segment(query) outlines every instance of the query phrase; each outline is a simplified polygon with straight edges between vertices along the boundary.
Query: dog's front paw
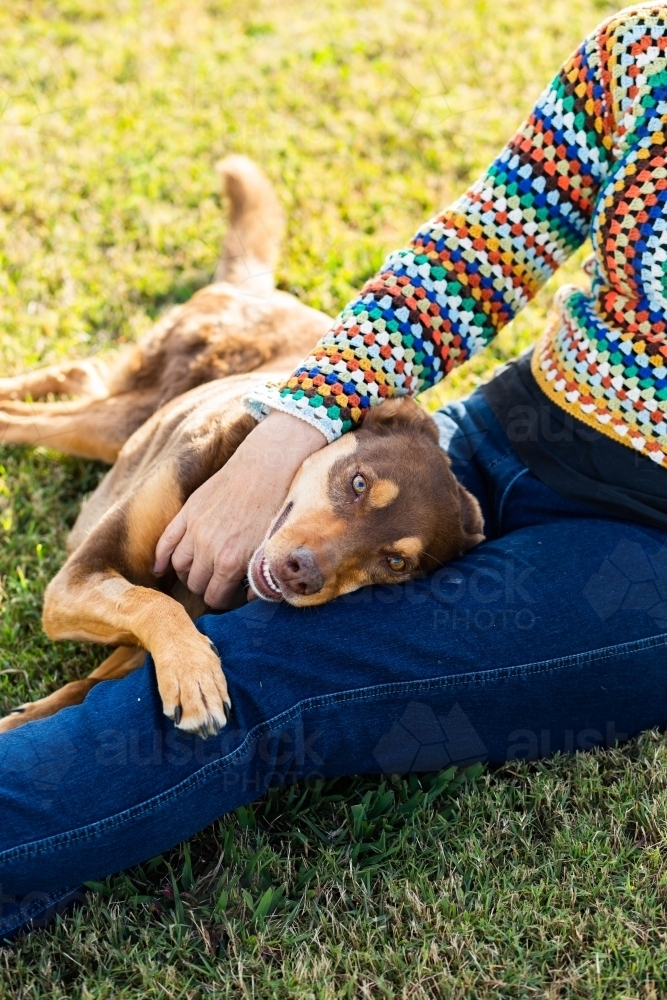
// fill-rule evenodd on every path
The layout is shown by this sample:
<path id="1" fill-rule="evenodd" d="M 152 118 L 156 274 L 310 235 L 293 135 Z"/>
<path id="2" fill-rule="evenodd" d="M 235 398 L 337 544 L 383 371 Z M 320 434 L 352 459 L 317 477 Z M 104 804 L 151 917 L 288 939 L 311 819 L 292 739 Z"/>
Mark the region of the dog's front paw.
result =
<path id="1" fill-rule="evenodd" d="M 227 723 L 231 709 L 231 703 L 224 674 L 218 657 L 207 638 L 198 632 L 195 640 L 179 645 L 178 649 L 154 656 L 159 691 L 162 699 L 164 712 L 181 730 L 199 735 L 203 738 L 218 734 Z"/>

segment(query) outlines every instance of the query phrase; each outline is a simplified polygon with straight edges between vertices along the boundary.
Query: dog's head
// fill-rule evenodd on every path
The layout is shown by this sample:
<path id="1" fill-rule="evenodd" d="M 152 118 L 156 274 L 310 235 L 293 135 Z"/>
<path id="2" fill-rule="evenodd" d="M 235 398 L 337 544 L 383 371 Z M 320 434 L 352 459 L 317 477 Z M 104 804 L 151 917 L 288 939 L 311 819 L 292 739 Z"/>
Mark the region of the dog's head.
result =
<path id="1" fill-rule="evenodd" d="M 306 460 L 294 479 L 284 506 L 272 523 L 263 542 L 251 559 L 247 576 L 255 594 L 267 600 L 285 600 L 295 606 L 318 605 L 368 584 L 392 584 L 425 575 L 483 540 L 483 521 L 478 503 L 455 479 L 444 451 L 440 450 L 435 422 L 410 399 L 389 400 L 369 411 L 360 430 L 346 435 Z"/>

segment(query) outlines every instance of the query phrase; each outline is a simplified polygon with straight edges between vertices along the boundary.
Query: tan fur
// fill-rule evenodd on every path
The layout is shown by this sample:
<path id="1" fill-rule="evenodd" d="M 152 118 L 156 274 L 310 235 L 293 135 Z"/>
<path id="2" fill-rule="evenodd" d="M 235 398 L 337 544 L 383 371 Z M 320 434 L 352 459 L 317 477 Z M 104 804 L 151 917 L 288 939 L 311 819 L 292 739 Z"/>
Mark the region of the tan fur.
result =
<path id="1" fill-rule="evenodd" d="M 43 626 L 49 638 L 72 639 L 140 648 L 152 652 L 164 710 L 184 730 L 206 735 L 217 732 L 225 723 L 230 700 L 218 656 L 191 621 L 206 609 L 200 598 L 190 594 L 171 573 L 159 581 L 152 572 L 156 541 L 186 497 L 224 464 L 255 424 L 240 403 L 241 396 L 257 381 L 253 374 L 208 383 L 178 397 L 151 417 L 122 448 L 117 461 L 82 510 L 69 540 L 70 557 L 44 593 Z M 41 700 L 34 709 L 25 709 L 0 721 L 0 732 L 79 701 L 101 677 L 94 672 L 87 680 L 73 683 L 62 696 Z"/>
<path id="2" fill-rule="evenodd" d="M 106 365 L 100 359 L 90 359 L 52 366 L 27 373 L 18 379 L 0 378 L 0 400 L 17 400 L 30 396 L 35 399 L 52 395 L 83 395 L 90 398 L 105 397 L 108 393 L 106 381 L 107 375 Z"/>
<path id="3" fill-rule="evenodd" d="M 284 226 L 280 206 L 272 187 L 260 168 L 244 156 L 231 156 L 217 165 L 230 209 L 230 223 L 213 283 L 197 292 L 187 303 L 172 308 L 137 345 L 129 346 L 107 362 L 97 359 L 63 363 L 13 378 L 0 379 L 0 443 L 47 446 L 87 458 L 114 463 L 124 443 L 165 403 L 200 384 L 250 371 L 265 372 L 279 364 L 282 371 L 294 369 L 331 325 L 331 318 L 274 287 L 273 271 Z M 44 403 L 27 401 L 52 394 L 77 396 L 74 400 Z"/>
<path id="4" fill-rule="evenodd" d="M 421 554 L 423 547 L 423 541 L 419 537 L 413 536 L 408 536 L 397 540 L 394 544 L 394 550 L 400 556 L 406 558 L 417 559 Z"/>
<path id="5" fill-rule="evenodd" d="M 71 363 L 0 383 L 0 441 L 47 444 L 77 454 L 115 463 L 81 511 L 68 540 L 69 557 L 44 594 L 43 624 L 48 637 L 116 644 L 121 647 L 87 678 L 73 683 L 0 721 L 0 732 L 81 701 L 94 684 L 136 669 L 147 649 L 152 655 L 165 714 L 184 730 L 206 736 L 224 727 L 231 703 L 218 656 L 191 620 L 205 610 L 202 600 L 186 590 L 171 570 L 158 580 L 152 570 L 156 541 L 189 495 L 223 466 L 255 425 L 240 400 L 258 377 L 280 379 L 288 374 L 330 325 L 330 319 L 273 288 L 273 268 L 283 224 L 278 204 L 267 178 L 247 159 L 234 156 L 220 166 L 231 202 L 231 224 L 216 277 L 223 278 L 168 314 L 141 343 L 105 366 L 102 362 Z M 284 597 L 294 604 L 318 604 L 363 585 L 409 579 L 462 552 L 481 539 L 481 519 L 476 501 L 456 482 L 438 445 L 435 425 L 412 401 L 390 401 L 367 416 L 363 431 L 345 437 L 308 458 L 295 478 L 286 505 L 248 568 L 252 585 L 261 584 L 262 559 L 269 558 L 289 568 L 306 551 L 309 577 L 304 586 L 282 582 Z M 19 397 L 53 390 L 86 393 L 80 400 L 33 404 Z M 387 560 L 397 552 L 413 562 L 400 577 L 392 576 Z M 356 471 L 368 478 L 369 496 L 356 497 L 350 486 Z M 271 360 L 279 366 L 268 375 Z"/>
<path id="6" fill-rule="evenodd" d="M 369 501 L 375 508 L 380 509 L 387 506 L 395 499 L 398 494 L 399 490 L 398 484 L 391 480 L 387 479 L 380 479 L 372 485 L 369 496 Z"/>
<path id="7" fill-rule="evenodd" d="M 197 631 L 184 608 L 170 597 L 155 590 L 129 584 L 110 594 L 109 577 L 104 574 L 79 576 L 75 568 L 66 566 L 50 585 L 45 595 L 43 622 L 46 633 L 51 639 L 73 639 L 127 645 L 133 643 L 153 653 L 159 690 L 166 716 L 176 719 L 181 729 L 206 735 L 218 732 L 226 723 L 224 706 L 230 704 L 226 683 L 219 659 L 206 637 Z"/>
<path id="8" fill-rule="evenodd" d="M 142 664 L 145 658 L 145 650 L 135 648 L 119 647 L 98 667 L 87 678 L 70 682 L 51 694 L 34 702 L 20 706 L 11 715 L 0 721 L 0 731 L 8 731 L 31 721 L 48 717 L 63 708 L 81 703 L 93 686 L 103 680 L 122 678 Z"/>
<path id="9" fill-rule="evenodd" d="M 155 549 L 162 530 L 157 526 L 168 524 L 177 513 L 181 505 L 177 481 L 177 475 L 170 463 L 164 463 L 155 468 L 139 493 L 131 498 L 127 514 L 127 549 L 132 552 L 134 565 L 150 572 L 155 556 Z"/>
<path id="10" fill-rule="evenodd" d="M 115 464 L 83 508 L 68 540 L 69 559 L 45 592 L 43 624 L 52 639 L 74 638 L 131 647 L 133 653 L 110 657 L 110 677 L 120 662 L 136 667 L 142 659 L 136 648 L 152 652 L 165 711 L 184 729 L 207 735 L 223 726 L 229 700 L 219 658 L 190 620 L 205 610 L 202 600 L 186 590 L 173 573 L 158 581 L 152 572 L 156 541 L 189 494 L 223 465 L 255 424 L 240 405 L 240 396 L 259 380 L 247 372 L 267 373 L 277 361 L 276 379 L 289 374 L 331 324 L 330 318 L 274 287 L 273 272 L 283 228 L 282 213 L 273 189 L 259 168 L 245 157 L 234 156 L 218 166 L 230 207 L 230 223 L 213 283 L 164 316 L 138 345 L 126 348 L 107 363 L 97 359 L 58 365 L 0 382 L 0 441 L 13 444 L 43 444 L 74 454 Z M 0 722 L 0 732 L 82 700 L 92 685 L 107 675 L 99 670 Z M 25 400 L 50 394 L 77 395 L 77 399 L 43 403 Z"/>
<path id="11" fill-rule="evenodd" d="M 410 399 L 390 400 L 369 413 L 359 431 L 335 442 L 303 462 L 282 509 L 250 562 L 249 581 L 257 595 L 269 600 L 284 599 L 297 606 L 315 606 L 369 584 L 392 584 L 423 575 L 483 540 L 481 513 L 477 501 L 454 479 L 447 456 L 441 451 L 435 422 Z M 360 492 L 353 486 L 360 474 L 368 487 Z M 393 569 L 397 557 L 405 564 Z"/>
<path id="12" fill-rule="evenodd" d="M 273 274 L 284 229 L 284 218 L 269 181 L 256 165 L 243 156 L 230 156 L 218 164 L 217 168 L 231 202 L 230 222 L 216 272 L 216 279 L 228 281 L 255 295 L 269 295 L 273 290 Z"/>

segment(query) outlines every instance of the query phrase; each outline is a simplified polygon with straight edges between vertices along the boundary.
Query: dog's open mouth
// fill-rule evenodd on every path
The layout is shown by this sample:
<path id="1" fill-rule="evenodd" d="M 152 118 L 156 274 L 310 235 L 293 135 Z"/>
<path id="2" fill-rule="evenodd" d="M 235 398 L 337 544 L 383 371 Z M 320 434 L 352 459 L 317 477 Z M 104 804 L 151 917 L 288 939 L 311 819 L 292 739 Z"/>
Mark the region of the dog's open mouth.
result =
<path id="1" fill-rule="evenodd" d="M 257 595 L 266 600 L 275 601 L 283 601 L 282 591 L 272 575 L 267 558 L 264 553 L 263 549 L 259 549 L 252 558 L 248 572 L 248 579 L 251 586 Z"/>

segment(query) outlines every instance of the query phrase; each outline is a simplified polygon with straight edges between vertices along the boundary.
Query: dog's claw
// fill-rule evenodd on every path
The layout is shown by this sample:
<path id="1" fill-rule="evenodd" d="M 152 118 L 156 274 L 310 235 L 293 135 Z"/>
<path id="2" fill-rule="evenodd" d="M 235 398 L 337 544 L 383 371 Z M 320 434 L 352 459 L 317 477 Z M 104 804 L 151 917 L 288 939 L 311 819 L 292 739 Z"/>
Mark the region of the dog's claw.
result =
<path id="1" fill-rule="evenodd" d="M 179 704 L 174 710 L 173 717 L 174 725 L 178 726 L 181 720 L 182 716 L 182 709 Z"/>
<path id="2" fill-rule="evenodd" d="M 229 720 L 231 712 L 231 704 L 223 701 L 223 708 L 225 719 L 224 723 L 210 715 L 208 720 L 201 725 L 197 730 L 192 731 L 201 738 L 206 739 L 212 736 L 217 737 Z"/>
<path id="3" fill-rule="evenodd" d="M 21 705 L 11 710 L 10 714 L 12 715 L 25 713 L 27 706 L 25 705 Z"/>

